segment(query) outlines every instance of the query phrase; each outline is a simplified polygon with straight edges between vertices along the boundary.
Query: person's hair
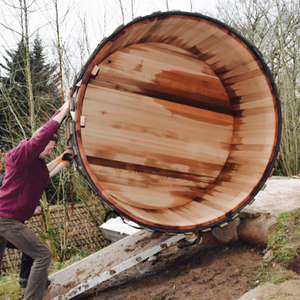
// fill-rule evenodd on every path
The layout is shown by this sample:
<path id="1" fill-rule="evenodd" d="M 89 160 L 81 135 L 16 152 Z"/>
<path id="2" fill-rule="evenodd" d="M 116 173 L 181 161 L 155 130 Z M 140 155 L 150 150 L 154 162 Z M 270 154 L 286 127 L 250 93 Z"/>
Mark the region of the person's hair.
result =
<path id="1" fill-rule="evenodd" d="M 52 137 L 51 136 L 50 141 L 55 141 L 57 144 L 58 138 L 58 137 L 56 133 L 54 133 Z M 32 138 L 33 137 L 39 134 L 39 133 L 43 127 L 43 126 L 39 128 L 32 134 Z"/>

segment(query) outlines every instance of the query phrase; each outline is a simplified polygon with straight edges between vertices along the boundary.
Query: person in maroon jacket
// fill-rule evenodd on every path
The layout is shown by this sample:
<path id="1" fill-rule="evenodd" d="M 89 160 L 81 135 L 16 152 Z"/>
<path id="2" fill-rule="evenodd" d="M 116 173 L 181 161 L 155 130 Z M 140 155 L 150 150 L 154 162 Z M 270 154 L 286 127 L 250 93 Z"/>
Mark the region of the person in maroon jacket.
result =
<path id="1" fill-rule="evenodd" d="M 7 241 L 11 242 L 15 246 L 34 260 L 30 273 L 26 290 L 23 300 L 36 300 L 43 299 L 44 292 L 47 284 L 48 275 L 52 260 L 52 251 L 23 223 L 27 220 L 31 218 L 46 187 L 49 177 L 53 176 L 63 168 L 66 164 L 62 159 L 62 155 L 48 164 L 45 163 L 45 156 L 50 155 L 56 143 L 55 134 L 63 120 L 69 114 L 69 107 L 71 96 L 71 87 L 66 91 L 66 101 L 50 120 L 30 139 L 22 140 L 18 146 L 8 152 L 5 157 L 6 163 L 5 175 L 2 186 L 0 189 L 0 266 L 2 261 Z"/>

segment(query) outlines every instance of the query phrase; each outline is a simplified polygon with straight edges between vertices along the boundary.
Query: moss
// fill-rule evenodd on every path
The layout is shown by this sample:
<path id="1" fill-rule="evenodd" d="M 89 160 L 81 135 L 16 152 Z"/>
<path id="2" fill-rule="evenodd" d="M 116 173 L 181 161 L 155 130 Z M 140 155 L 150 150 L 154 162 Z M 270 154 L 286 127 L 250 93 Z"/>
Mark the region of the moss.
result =
<path id="1" fill-rule="evenodd" d="M 257 286 L 267 282 L 273 283 L 277 283 L 286 281 L 287 280 L 291 280 L 297 278 L 297 276 L 293 271 L 289 270 L 288 270 L 280 265 L 273 263 L 271 263 L 267 260 L 263 260 L 260 265 L 259 268 L 259 272 L 255 286 Z"/>
<path id="2" fill-rule="evenodd" d="M 271 294 L 267 296 L 266 296 L 265 300 L 269 300 L 284 299 L 284 297 L 287 297 L 291 295 L 289 291 L 286 291 L 281 289 L 279 290 L 278 290 Z"/>
<path id="3" fill-rule="evenodd" d="M 269 230 L 268 243 L 266 251 L 270 253 L 269 259 L 263 259 L 259 267 L 259 272 L 256 286 L 266 282 L 271 282 L 273 283 L 286 281 L 298 277 L 294 272 L 290 270 L 298 258 L 300 251 L 300 208 L 292 211 L 281 213 L 278 217 L 276 223 L 271 226 Z"/>

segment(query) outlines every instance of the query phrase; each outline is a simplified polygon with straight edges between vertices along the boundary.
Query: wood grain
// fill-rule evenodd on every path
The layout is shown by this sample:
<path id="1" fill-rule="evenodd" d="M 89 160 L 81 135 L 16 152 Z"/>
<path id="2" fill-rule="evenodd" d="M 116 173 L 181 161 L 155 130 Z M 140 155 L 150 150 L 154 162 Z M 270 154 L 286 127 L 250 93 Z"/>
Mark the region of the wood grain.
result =
<path id="1" fill-rule="evenodd" d="M 270 79 L 262 65 L 262 61 L 240 38 L 218 23 L 194 15 L 175 14 L 149 17 L 134 23 L 118 32 L 102 46 L 94 58 L 81 86 L 77 103 L 76 121 L 83 114 L 86 118 L 86 127 L 82 128 L 76 123 L 78 149 L 89 175 L 96 187 L 116 209 L 132 219 L 145 225 L 163 230 L 191 230 L 215 224 L 232 215 L 249 200 L 264 180 L 276 151 L 279 128 L 278 108 Z M 91 71 L 99 69 L 97 73 Z"/>

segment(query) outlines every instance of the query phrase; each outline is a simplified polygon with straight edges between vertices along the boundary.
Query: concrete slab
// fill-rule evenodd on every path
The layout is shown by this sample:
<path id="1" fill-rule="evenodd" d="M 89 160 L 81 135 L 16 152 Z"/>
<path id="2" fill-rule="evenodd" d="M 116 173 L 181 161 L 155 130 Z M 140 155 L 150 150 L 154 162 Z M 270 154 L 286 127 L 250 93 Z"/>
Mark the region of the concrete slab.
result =
<path id="1" fill-rule="evenodd" d="M 265 184 L 267 184 L 266 188 L 258 193 L 253 204 L 248 206 L 250 208 L 254 210 L 258 211 L 262 213 L 268 213 L 275 216 L 282 212 L 293 210 L 300 207 L 300 178 L 298 177 L 294 178 L 290 177 L 270 177 Z"/>

